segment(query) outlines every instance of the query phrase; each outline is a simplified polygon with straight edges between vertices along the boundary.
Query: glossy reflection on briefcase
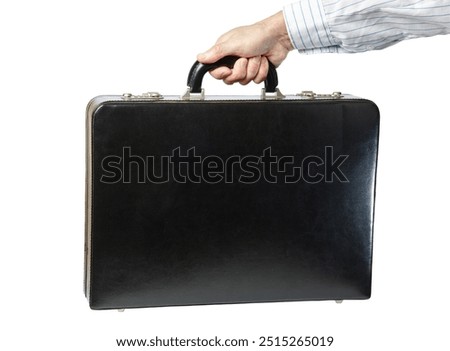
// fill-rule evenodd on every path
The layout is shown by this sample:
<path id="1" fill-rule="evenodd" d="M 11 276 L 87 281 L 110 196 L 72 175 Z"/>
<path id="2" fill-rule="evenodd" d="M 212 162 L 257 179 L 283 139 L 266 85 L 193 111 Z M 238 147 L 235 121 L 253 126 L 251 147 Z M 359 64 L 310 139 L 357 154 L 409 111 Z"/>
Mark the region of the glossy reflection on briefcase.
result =
<path id="1" fill-rule="evenodd" d="M 379 110 L 373 102 L 341 93 L 319 95 L 309 91 L 285 96 L 278 90 L 276 70 L 272 65 L 260 96 L 208 96 L 201 87 L 203 75 L 212 68 L 223 65 L 232 66 L 236 58 L 227 57 L 212 65 L 194 64 L 188 76 L 188 89 L 181 97 L 150 93 L 139 95 L 98 96 L 87 106 L 87 142 L 85 292 L 92 309 L 117 309 L 162 306 L 284 301 L 366 299 L 371 295 L 372 249 L 375 185 L 379 127 Z"/>

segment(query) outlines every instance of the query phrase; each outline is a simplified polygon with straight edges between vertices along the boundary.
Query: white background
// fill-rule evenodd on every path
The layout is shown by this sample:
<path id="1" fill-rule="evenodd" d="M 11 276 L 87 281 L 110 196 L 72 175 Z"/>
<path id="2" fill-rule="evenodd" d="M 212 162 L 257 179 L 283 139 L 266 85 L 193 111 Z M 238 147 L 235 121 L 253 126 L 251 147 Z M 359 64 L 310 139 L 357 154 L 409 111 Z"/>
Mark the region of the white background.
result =
<path id="1" fill-rule="evenodd" d="M 164 94 L 182 94 L 187 74 L 197 54 L 211 46 L 219 35 L 235 26 L 252 23 L 276 12 L 288 1 L 263 0 L 191 1 L 18 1 L 3 1 L 0 7 L 0 58 L 1 228 L 1 328 L 0 347 L 5 350 L 117 350 L 115 338 L 147 338 L 155 336 L 246 338 L 257 340 L 259 336 L 333 335 L 336 341 L 330 350 L 449 350 L 450 285 L 449 280 L 449 202 L 450 197 L 449 174 L 450 129 L 449 90 L 450 37 L 437 37 L 404 42 L 383 51 L 352 55 L 303 56 L 293 51 L 278 71 L 281 91 L 291 94 L 304 90 L 327 92 L 338 90 L 371 99 L 378 104 L 382 116 L 376 207 L 373 289 L 372 299 L 360 302 L 305 302 L 165 308 L 118 311 L 91 311 L 83 294 L 84 189 L 84 107 L 93 96 L 104 94 L 139 93 L 156 90 Z M 207 93 L 232 94 L 258 94 L 260 87 L 255 85 L 230 87 L 207 76 L 204 83 Z"/>

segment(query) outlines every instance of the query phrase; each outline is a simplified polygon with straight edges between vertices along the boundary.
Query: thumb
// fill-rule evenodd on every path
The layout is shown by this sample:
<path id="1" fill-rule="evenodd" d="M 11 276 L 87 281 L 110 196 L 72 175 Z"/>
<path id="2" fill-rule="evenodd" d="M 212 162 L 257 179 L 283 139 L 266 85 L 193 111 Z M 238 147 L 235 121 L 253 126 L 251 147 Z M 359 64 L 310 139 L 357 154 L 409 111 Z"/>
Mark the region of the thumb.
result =
<path id="1" fill-rule="evenodd" d="M 205 52 L 197 55 L 197 59 L 199 62 L 207 64 L 216 62 L 217 61 L 225 56 L 232 54 L 232 53 L 226 50 L 225 51 L 224 45 L 221 45 L 217 44 Z"/>

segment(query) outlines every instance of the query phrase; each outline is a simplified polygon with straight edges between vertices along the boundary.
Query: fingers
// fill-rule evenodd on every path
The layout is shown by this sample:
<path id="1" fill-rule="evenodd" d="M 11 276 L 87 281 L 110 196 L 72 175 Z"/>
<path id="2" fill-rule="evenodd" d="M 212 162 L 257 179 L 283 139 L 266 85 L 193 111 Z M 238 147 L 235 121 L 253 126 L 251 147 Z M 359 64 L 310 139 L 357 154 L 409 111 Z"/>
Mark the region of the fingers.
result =
<path id="1" fill-rule="evenodd" d="M 239 58 L 235 63 L 233 68 L 232 71 L 231 75 L 230 75 L 224 79 L 223 79 L 226 84 L 231 84 L 245 80 L 247 73 L 248 59 L 244 58 Z"/>
<path id="2" fill-rule="evenodd" d="M 219 80 L 224 79 L 228 77 L 232 74 L 232 70 L 230 68 L 226 67 L 219 67 L 209 72 L 214 78 Z"/>
<path id="3" fill-rule="evenodd" d="M 257 56 L 259 57 L 253 57 L 249 59 L 243 58 L 238 59 L 232 69 L 225 67 L 220 67 L 216 69 L 211 71 L 210 73 L 214 78 L 223 80 L 227 84 L 232 84 L 238 82 L 243 85 L 245 85 L 252 81 L 256 83 L 261 83 L 266 79 L 269 67 L 269 63 L 266 57 Z"/>
<path id="4" fill-rule="evenodd" d="M 253 57 L 249 59 L 248 59 L 246 75 L 244 79 L 240 81 L 239 80 L 240 84 L 245 85 L 254 80 L 257 75 L 259 71 L 261 60 L 261 56 L 256 56 L 258 57 Z"/>
<path id="5" fill-rule="evenodd" d="M 262 82 L 266 79 L 268 73 L 269 67 L 269 63 L 267 57 L 252 57 L 254 58 L 246 59 L 241 58 L 236 62 L 231 74 L 224 78 L 223 79 L 226 84 L 232 84 L 238 82 L 243 85 L 248 84 L 251 80 L 258 84 Z"/>
<path id="6" fill-rule="evenodd" d="M 245 85 L 252 81 L 256 83 L 261 83 L 266 79 L 269 66 L 267 57 L 256 56 L 248 59 L 246 58 L 241 58 L 236 61 L 233 68 L 231 69 L 227 67 L 219 67 L 209 72 L 215 78 L 223 81 L 227 84 L 232 84 L 238 82 L 243 85 Z M 215 57 L 217 57 L 217 49 L 211 48 L 212 51 L 208 51 L 204 54 L 199 54 L 198 58 L 202 55 L 204 59 L 203 62 L 210 59 L 214 62 L 216 61 Z"/>
<path id="7" fill-rule="evenodd" d="M 262 82 L 266 79 L 268 73 L 269 67 L 269 63 L 267 58 L 262 56 L 258 72 L 257 73 L 253 80 L 256 84 L 258 84 Z"/>

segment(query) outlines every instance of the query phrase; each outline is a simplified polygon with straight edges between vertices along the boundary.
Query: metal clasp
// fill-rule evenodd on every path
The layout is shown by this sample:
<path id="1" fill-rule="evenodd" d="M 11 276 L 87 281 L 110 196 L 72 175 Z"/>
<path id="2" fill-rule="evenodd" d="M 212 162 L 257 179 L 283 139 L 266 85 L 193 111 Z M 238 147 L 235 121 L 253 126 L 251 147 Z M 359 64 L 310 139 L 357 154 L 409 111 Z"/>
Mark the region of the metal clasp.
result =
<path id="1" fill-rule="evenodd" d="M 343 94 L 340 92 L 334 92 L 330 94 L 317 94 L 312 91 L 303 91 L 295 95 L 300 96 L 309 99 L 323 98 L 324 99 L 338 99 L 342 98 Z"/>
<path id="2" fill-rule="evenodd" d="M 134 95 L 130 93 L 124 93 L 121 97 L 125 100 L 144 100 L 148 101 L 148 100 L 152 101 L 157 100 L 161 100 L 164 98 L 163 97 L 160 93 L 156 92 L 146 92 L 148 93 L 144 93 L 141 95 Z"/>

